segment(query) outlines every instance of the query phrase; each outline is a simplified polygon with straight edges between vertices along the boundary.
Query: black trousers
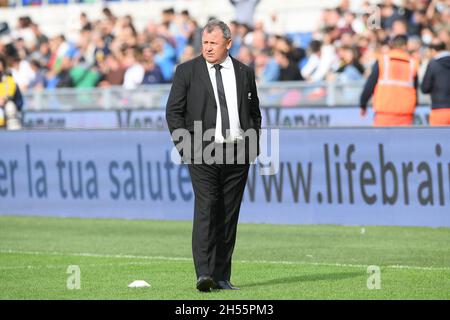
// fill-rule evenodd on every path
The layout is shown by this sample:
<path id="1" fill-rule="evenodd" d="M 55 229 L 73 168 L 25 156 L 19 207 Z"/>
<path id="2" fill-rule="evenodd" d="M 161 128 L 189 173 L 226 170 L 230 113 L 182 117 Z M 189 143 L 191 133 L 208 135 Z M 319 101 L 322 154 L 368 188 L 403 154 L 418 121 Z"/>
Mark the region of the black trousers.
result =
<path id="1" fill-rule="evenodd" d="M 235 247 L 238 220 L 241 203 L 248 175 L 249 164 L 190 164 L 189 169 L 195 196 L 195 202 L 192 239 L 192 247 L 195 269 L 197 277 L 204 275 L 212 276 L 215 281 L 230 280 L 231 274 L 232 255 Z"/>

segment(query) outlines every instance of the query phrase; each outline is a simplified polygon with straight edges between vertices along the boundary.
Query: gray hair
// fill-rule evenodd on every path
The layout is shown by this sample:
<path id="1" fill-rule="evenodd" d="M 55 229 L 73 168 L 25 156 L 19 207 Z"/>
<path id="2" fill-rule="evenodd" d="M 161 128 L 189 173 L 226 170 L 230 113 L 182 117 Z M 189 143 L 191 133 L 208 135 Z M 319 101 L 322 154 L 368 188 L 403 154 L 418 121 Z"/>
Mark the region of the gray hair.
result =
<path id="1" fill-rule="evenodd" d="M 209 33 L 213 31 L 215 28 L 219 28 L 222 32 L 225 39 L 227 40 L 231 39 L 231 32 L 227 24 L 220 20 L 216 19 L 210 19 L 203 29 L 202 33 L 206 31 Z"/>

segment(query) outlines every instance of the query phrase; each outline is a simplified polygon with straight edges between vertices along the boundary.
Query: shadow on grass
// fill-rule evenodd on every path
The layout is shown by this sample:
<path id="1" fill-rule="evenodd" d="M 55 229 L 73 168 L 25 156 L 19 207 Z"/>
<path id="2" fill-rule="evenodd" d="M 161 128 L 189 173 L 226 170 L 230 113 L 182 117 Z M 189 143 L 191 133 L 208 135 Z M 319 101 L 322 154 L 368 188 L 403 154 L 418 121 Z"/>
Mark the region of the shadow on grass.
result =
<path id="1" fill-rule="evenodd" d="M 287 277 L 274 279 L 246 284 L 241 285 L 242 288 L 246 288 L 260 286 L 273 285 L 284 284 L 289 283 L 290 284 L 298 282 L 307 282 L 327 280 L 329 281 L 335 280 L 339 280 L 343 279 L 352 278 L 365 275 L 361 272 L 346 272 L 344 273 L 337 273 L 315 274 L 304 274 L 306 275 Z"/>

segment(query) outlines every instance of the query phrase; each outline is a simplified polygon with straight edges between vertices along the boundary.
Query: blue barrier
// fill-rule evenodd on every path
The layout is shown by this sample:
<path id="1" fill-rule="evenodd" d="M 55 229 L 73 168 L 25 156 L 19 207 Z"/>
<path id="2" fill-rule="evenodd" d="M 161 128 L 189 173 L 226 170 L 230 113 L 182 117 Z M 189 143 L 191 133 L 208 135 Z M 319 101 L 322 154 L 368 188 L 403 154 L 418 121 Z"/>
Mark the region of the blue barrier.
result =
<path id="1" fill-rule="evenodd" d="M 361 128 L 357 129 L 286 129 L 280 131 L 280 160 L 278 174 L 271 176 L 259 175 L 258 164 L 252 165 L 241 211 L 241 221 L 265 223 L 370 225 L 390 225 L 450 227 L 450 128 L 398 128 L 384 129 Z M 168 132 L 162 131 L 126 130 L 53 131 L 34 131 L 0 132 L 0 214 L 90 217 L 102 217 L 191 220 L 193 208 L 193 194 L 187 167 L 173 164 L 170 160 L 172 145 Z"/>
<path id="2" fill-rule="evenodd" d="M 136 128 L 167 129 L 167 125 L 165 119 L 165 109 L 135 110 L 131 109 L 114 111 L 106 110 L 57 111 L 52 112 L 48 111 L 30 112 L 25 112 L 23 121 L 26 128 L 95 128 L 99 129 L 114 128 Z M 266 107 L 262 108 L 262 127 L 296 127 L 296 128 L 357 126 L 372 126 L 373 109 L 369 109 L 366 117 L 360 117 L 359 107 L 353 106 L 341 107 L 310 107 L 292 108 Z M 430 110 L 429 106 L 420 106 L 416 109 L 414 121 L 415 125 L 428 125 L 429 112 Z"/>

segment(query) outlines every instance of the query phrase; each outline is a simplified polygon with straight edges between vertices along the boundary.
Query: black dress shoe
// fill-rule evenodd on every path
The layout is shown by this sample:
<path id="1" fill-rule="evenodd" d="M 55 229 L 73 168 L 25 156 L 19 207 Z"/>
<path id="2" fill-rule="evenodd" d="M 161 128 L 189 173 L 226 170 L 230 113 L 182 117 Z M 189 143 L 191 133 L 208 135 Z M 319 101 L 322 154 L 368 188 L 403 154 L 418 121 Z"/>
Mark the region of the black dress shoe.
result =
<path id="1" fill-rule="evenodd" d="M 217 281 L 215 284 L 214 289 L 231 290 L 239 290 L 241 289 L 231 284 L 230 281 L 226 280 L 227 281 Z"/>
<path id="2" fill-rule="evenodd" d="M 204 292 L 208 292 L 213 288 L 215 284 L 213 280 L 210 276 L 200 276 L 197 281 L 197 283 L 196 287 L 199 291 Z"/>

